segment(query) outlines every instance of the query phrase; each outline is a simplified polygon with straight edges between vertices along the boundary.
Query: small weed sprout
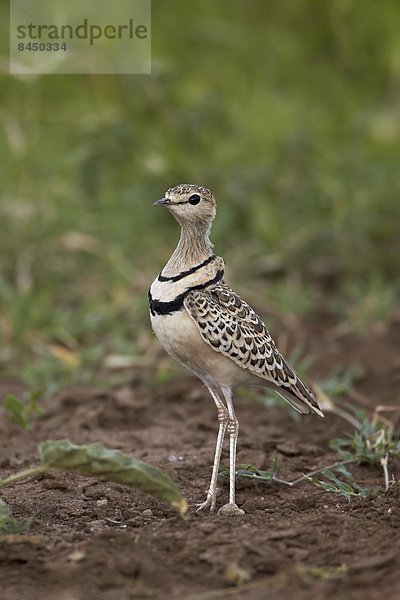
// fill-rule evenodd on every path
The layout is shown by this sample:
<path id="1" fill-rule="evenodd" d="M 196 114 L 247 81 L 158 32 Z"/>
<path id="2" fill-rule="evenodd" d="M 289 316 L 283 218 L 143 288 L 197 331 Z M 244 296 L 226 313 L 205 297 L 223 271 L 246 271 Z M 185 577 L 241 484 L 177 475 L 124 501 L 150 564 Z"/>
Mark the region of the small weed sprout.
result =
<path id="1" fill-rule="evenodd" d="M 4 401 L 4 406 L 9 414 L 11 421 L 20 427 L 25 430 L 29 430 L 33 429 L 35 423 L 39 418 L 43 416 L 43 409 L 38 405 L 43 396 L 43 390 L 36 390 L 28 393 L 26 399 L 21 399 L 17 396 L 13 394 L 6 394 Z"/>
<path id="2" fill-rule="evenodd" d="M 0 536 L 5 535 L 22 533 L 30 527 L 33 518 L 23 519 L 19 521 L 13 517 L 11 515 L 10 509 L 6 503 L 0 498 Z"/>
<path id="3" fill-rule="evenodd" d="M 384 421 L 378 418 L 377 410 L 371 420 L 365 411 L 358 411 L 357 416 L 359 424 L 359 428 L 350 435 L 346 437 L 333 439 L 330 444 L 331 448 L 338 452 L 341 459 L 345 461 L 353 457 L 360 464 L 379 465 L 384 469 L 385 489 L 387 490 L 389 486 L 388 461 L 389 455 L 400 458 L 400 432 L 395 431 L 392 423 L 387 419 Z"/>
<path id="4" fill-rule="evenodd" d="M 381 466 L 383 470 L 385 491 L 389 488 L 390 480 L 388 465 L 388 457 L 400 458 L 400 431 L 396 431 L 392 422 L 380 414 L 385 411 L 398 412 L 399 408 L 391 406 L 378 406 L 371 417 L 365 410 L 357 410 L 354 406 L 349 404 L 346 411 L 331 400 L 345 393 L 351 395 L 352 387 L 358 376 L 357 366 L 343 371 L 337 367 L 330 376 L 319 385 L 313 384 L 314 391 L 320 405 L 324 411 L 333 413 L 347 421 L 354 427 L 354 431 L 345 437 L 333 439 L 330 443 L 330 447 L 338 453 L 339 460 L 331 465 L 320 468 L 292 480 L 283 480 L 278 477 L 278 460 L 274 459 L 270 470 L 266 471 L 249 464 L 239 465 L 236 476 L 292 487 L 307 481 L 319 487 L 325 491 L 343 496 L 350 500 L 354 498 L 364 498 L 378 493 L 380 488 L 367 488 L 359 486 L 354 480 L 347 467 L 352 464 Z M 264 404 L 279 404 L 268 397 L 261 398 Z M 310 363 L 308 359 L 304 363 L 296 366 L 298 371 L 303 366 L 307 369 Z M 222 475 L 227 475 L 228 469 L 222 467 L 220 471 Z M 342 475 L 346 480 L 340 479 L 336 473 Z M 322 478 L 314 477 L 320 473 Z"/>
<path id="5" fill-rule="evenodd" d="M 355 482 L 349 483 L 341 480 L 332 472 L 335 470 L 347 477 L 351 480 L 351 474 L 346 470 L 346 465 L 353 464 L 357 461 L 353 459 L 341 462 L 337 462 L 331 465 L 317 469 L 292 480 L 284 480 L 278 477 L 278 462 L 276 457 L 272 460 L 271 469 L 267 471 L 259 469 L 253 465 L 247 464 L 239 465 L 236 476 L 276 484 L 288 487 L 294 487 L 301 483 L 307 481 L 328 492 L 344 496 L 349 500 L 356 497 L 363 498 L 369 495 L 377 493 L 377 490 L 371 490 L 358 486 Z M 223 466 L 219 472 L 225 476 L 229 475 L 229 470 Z M 327 481 L 314 477 L 320 473 Z"/>
<path id="6" fill-rule="evenodd" d="M 331 469 L 325 469 L 320 472 L 327 481 L 315 478 L 316 477 L 307 476 L 307 478 L 310 482 L 328 492 L 340 495 L 346 497 L 349 501 L 353 498 L 364 498 L 370 495 L 374 495 L 378 490 L 378 488 L 372 490 L 360 487 L 357 483 L 353 482 L 350 484 L 339 479 Z M 336 469 L 340 468 L 340 463 L 338 463 L 335 468 Z"/>

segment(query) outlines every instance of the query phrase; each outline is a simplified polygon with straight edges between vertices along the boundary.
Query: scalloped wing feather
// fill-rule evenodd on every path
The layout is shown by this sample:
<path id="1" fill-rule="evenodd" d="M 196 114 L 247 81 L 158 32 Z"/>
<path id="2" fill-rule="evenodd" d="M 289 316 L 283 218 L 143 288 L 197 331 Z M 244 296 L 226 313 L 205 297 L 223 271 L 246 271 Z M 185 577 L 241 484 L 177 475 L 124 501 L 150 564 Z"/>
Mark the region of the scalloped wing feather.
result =
<path id="1" fill-rule="evenodd" d="M 195 323 L 204 341 L 216 351 L 221 353 L 233 360 L 236 364 L 269 383 L 274 389 L 298 411 L 304 413 L 311 411 L 323 416 L 316 400 L 293 369 L 278 351 L 274 342 L 262 321 L 251 307 L 223 282 L 205 290 L 194 290 L 188 293 L 184 301 L 184 306 Z"/>

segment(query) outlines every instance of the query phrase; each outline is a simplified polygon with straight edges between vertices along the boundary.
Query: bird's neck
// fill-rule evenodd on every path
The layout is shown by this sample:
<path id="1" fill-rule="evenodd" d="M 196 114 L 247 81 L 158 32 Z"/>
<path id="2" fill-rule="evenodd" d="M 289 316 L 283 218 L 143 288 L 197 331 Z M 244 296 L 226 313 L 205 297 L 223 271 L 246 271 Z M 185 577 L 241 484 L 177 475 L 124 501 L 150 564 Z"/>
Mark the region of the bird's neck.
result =
<path id="1" fill-rule="evenodd" d="M 177 247 L 163 270 L 163 274 L 167 276 L 176 275 L 183 271 L 191 268 L 199 264 L 208 258 L 213 255 L 213 246 L 209 238 L 210 232 L 211 224 L 202 222 L 188 223 L 181 223 L 181 235 Z"/>

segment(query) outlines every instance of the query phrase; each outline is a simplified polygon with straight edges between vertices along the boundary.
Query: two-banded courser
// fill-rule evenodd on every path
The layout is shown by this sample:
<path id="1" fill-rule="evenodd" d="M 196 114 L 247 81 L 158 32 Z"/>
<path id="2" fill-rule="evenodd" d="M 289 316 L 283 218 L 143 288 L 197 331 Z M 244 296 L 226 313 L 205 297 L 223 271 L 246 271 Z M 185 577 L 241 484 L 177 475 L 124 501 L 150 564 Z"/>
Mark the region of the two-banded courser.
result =
<path id="1" fill-rule="evenodd" d="M 301 413 L 313 412 L 323 416 L 315 398 L 279 352 L 269 333 L 255 311 L 224 283 L 224 262 L 222 258 L 215 256 L 209 237 L 211 225 L 216 213 L 216 202 L 212 193 L 206 188 L 191 184 L 182 184 L 168 190 L 163 198 L 155 202 L 155 206 L 165 206 L 181 225 L 181 235 L 177 246 L 169 261 L 151 286 L 149 293 L 151 320 L 153 330 L 168 353 L 200 378 L 208 389 L 217 406 L 219 427 L 212 474 L 206 500 L 199 507 L 215 510 L 217 493 L 217 479 L 224 435 L 228 431 L 230 442 L 230 481 L 229 504 L 224 507 L 224 512 L 240 512 L 235 503 L 235 462 L 239 425 L 233 408 L 232 389 L 239 385 L 263 385 L 271 387 Z"/>

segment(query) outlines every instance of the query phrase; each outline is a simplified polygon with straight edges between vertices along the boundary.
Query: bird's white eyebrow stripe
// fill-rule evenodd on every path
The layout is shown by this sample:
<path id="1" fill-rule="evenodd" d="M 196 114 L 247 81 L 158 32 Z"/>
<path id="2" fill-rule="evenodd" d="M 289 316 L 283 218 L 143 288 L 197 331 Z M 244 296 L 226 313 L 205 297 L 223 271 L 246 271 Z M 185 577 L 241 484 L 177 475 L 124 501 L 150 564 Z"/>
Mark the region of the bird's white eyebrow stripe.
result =
<path id="1" fill-rule="evenodd" d="M 187 270 L 183 271 L 177 275 L 169 277 L 162 276 L 162 272 L 159 274 L 158 279 L 161 282 L 176 282 L 194 273 L 211 262 L 217 257 L 213 254 L 205 260 L 199 264 Z"/>

